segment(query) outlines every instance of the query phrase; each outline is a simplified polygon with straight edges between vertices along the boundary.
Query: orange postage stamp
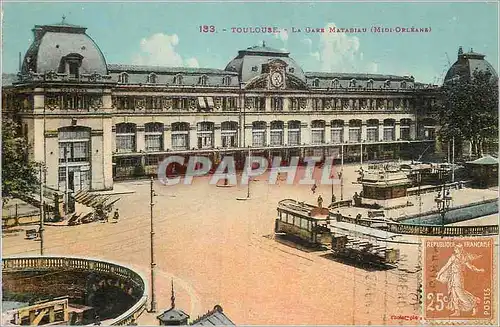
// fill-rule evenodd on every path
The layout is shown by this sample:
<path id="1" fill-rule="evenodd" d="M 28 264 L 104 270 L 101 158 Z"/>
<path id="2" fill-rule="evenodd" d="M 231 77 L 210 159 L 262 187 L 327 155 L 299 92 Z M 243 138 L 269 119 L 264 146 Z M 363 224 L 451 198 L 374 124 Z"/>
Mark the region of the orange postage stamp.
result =
<path id="1" fill-rule="evenodd" d="M 494 264 L 493 256 L 494 238 L 462 238 L 460 239 L 428 239 L 424 241 L 423 275 L 424 281 L 423 293 L 424 298 L 423 315 L 425 320 L 443 323 L 447 322 L 455 324 L 463 323 L 468 324 L 472 323 L 476 324 L 482 321 L 491 322 L 496 315 L 493 311 L 496 306 L 493 302 L 495 293 L 493 276 Z"/>

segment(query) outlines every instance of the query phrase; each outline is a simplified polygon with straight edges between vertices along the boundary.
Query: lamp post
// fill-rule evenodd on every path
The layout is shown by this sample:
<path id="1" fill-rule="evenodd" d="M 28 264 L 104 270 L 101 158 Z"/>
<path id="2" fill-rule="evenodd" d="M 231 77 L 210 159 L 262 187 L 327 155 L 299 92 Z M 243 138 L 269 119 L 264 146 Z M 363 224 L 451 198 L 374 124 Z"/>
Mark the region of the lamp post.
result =
<path id="1" fill-rule="evenodd" d="M 444 237 L 445 213 L 449 210 L 452 198 L 450 194 L 450 190 L 449 189 L 445 190 L 445 185 L 443 185 L 443 190 L 439 192 L 435 198 L 435 201 L 439 212 L 441 216 L 441 237 Z"/>

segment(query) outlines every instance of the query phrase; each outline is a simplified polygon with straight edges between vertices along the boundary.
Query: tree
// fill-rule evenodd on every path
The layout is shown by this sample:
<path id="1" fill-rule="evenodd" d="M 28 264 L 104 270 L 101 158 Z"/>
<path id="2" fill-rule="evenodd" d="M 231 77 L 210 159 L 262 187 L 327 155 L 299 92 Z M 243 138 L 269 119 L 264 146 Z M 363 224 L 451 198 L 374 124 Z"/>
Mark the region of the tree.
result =
<path id="1" fill-rule="evenodd" d="M 28 147 L 26 140 L 18 135 L 18 124 L 10 118 L 3 117 L 2 124 L 2 203 L 7 204 L 8 200 L 17 194 L 32 194 L 39 189 L 39 183 L 36 163 L 28 161 L 26 155 Z"/>
<path id="2" fill-rule="evenodd" d="M 489 72 L 476 71 L 471 78 L 462 77 L 450 83 L 444 84 L 442 97 L 438 104 L 437 112 L 439 121 L 441 126 L 440 135 L 443 141 L 451 140 L 453 137 L 457 140 L 461 139 L 471 142 L 472 148 L 472 153 L 477 156 L 482 156 L 485 143 L 492 140 L 498 140 L 498 79 Z"/>

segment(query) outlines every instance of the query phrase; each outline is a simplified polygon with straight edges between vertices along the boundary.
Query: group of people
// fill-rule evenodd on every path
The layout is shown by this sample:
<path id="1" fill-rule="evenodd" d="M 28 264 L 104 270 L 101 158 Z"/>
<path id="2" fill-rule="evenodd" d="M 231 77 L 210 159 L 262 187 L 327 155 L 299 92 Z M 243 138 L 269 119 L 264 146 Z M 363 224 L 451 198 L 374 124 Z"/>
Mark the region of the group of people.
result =
<path id="1" fill-rule="evenodd" d="M 96 218 L 102 222 L 109 222 L 109 215 L 100 207 L 96 209 L 95 214 Z M 117 223 L 119 219 L 119 212 L 116 208 L 113 214 L 113 222 Z"/>

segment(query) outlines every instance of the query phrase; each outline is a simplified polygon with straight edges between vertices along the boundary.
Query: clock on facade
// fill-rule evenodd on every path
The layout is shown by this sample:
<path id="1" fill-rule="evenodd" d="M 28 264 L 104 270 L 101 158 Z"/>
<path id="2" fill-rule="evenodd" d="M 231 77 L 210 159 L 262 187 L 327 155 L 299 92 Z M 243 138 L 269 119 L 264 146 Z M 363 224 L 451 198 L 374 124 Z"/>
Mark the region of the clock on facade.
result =
<path id="1" fill-rule="evenodd" d="M 278 87 L 282 85 L 283 83 L 283 75 L 279 72 L 273 72 L 271 76 L 271 84 L 276 87 Z"/>

